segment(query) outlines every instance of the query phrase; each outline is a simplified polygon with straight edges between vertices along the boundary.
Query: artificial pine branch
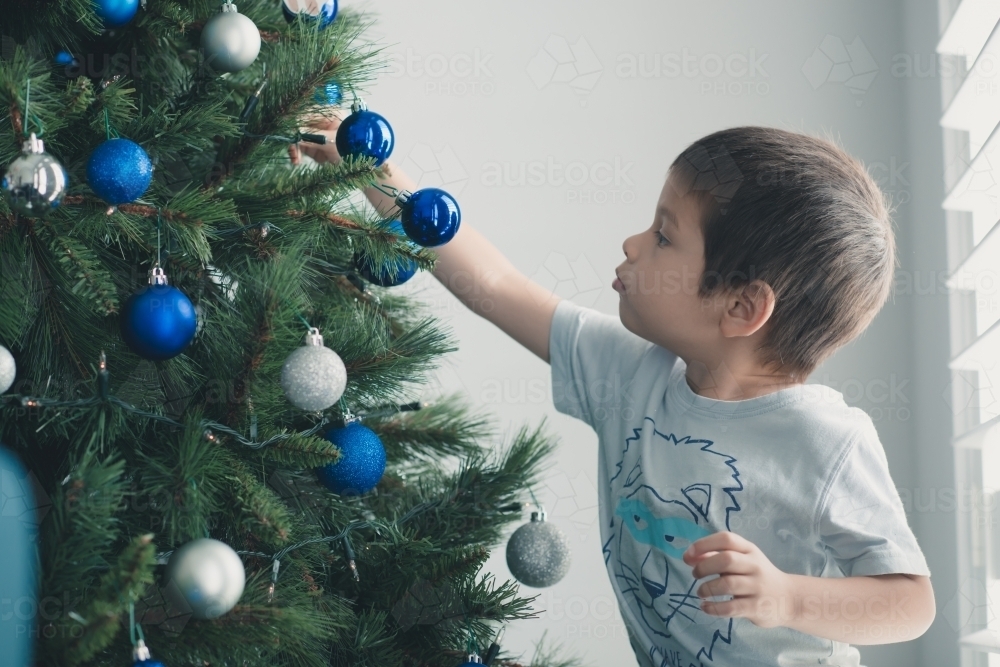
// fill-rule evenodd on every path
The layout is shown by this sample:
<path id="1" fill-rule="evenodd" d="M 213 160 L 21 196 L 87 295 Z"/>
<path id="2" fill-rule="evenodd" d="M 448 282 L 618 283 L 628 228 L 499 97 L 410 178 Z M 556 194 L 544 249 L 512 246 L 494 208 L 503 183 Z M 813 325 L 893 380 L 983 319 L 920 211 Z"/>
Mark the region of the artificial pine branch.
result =
<path id="1" fill-rule="evenodd" d="M 61 636 L 72 637 L 54 656 L 64 664 L 72 666 L 84 663 L 111 644 L 121 630 L 121 616 L 128 613 L 129 602 L 142 595 L 147 585 L 153 583 L 153 570 L 155 563 L 155 551 L 152 533 L 135 537 L 120 556 L 115 567 L 104 575 L 96 589 L 76 614 L 59 620 L 66 624 L 60 629 L 66 632 Z M 78 622 L 77 618 L 83 619 L 82 628 L 75 628 L 68 624 Z"/>

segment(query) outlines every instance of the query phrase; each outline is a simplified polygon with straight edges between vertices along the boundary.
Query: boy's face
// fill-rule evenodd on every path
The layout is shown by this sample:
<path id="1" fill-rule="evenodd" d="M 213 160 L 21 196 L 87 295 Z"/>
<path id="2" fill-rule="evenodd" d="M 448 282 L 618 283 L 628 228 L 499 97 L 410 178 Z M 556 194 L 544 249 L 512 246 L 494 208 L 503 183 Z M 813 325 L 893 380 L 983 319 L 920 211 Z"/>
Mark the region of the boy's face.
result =
<path id="1" fill-rule="evenodd" d="M 705 304 L 698 294 L 698 284 L 704 269 L 704 248 L 699 219 L 700 207 L 693 197 L 681 193 L 672 174 L 662 188 L 651 225 L 643 231 L 626 239 L 622 245 L 627 259 L 615 270 L 621 281 L 613 285 L 620 295 L 619 312 L 623 325 L 632 332 L 685 358 L 695 356 L 719 335 L 719 315 L 708 300 Z"/>

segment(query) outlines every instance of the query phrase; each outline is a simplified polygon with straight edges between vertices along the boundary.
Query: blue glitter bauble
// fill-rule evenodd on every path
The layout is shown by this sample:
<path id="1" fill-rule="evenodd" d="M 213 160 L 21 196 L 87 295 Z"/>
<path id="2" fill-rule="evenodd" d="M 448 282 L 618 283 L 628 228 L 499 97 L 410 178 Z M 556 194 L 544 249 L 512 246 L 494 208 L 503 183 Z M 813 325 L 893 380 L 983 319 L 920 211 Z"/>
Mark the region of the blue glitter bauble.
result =
<path id="1" fill-rule="evenodd" d="M 410 195 L 408 199 L 400 208 L 403 229 L 410 239 L 421 246 L 430 247 L 442 245 L 451 240 L 460 228 L 461 214 L 457 201 L 446 191 L 434 187 L 418 190 Z"/>
<path id="2" fill-rule="evenodd" d="M 418 264 L 411 258 L 399 258 L 389 263 L 384 264 L 376 270 L 374 262 L 362 252 L 357 252 L 354 257 L 354 262 L 359 272 L 366 280 L 377 285 L 385 287 L 395 286 L 403 283 L 413 277 L 418 269 Z M 404 233 L 401 224 L 397 219 L 388 224 L 389 229 L 403 237 Z M 390 268 L 394 265 L 396 273 L 395 280 L 390 273 Z"/>
<path id="3" fill-rule="evenodd" d="M 94 0 L 94 11 L 102 20 L 105 26 L 121 26 L 127 24 L 136 14 L 140 4 L 140 0 Z"/>
<path id="4" fill-rule="evenodd" d="M 324 437 L 339 447 L 342 456 L 337 462 L 318 468 L 317 473 L 320 480 L 325 486 L 335 493 L 343 495 L 360 495 L 375 487 L 383 475 L 386 464 L 386 453 L 382 443 L 376 434 L 358 421 L 352 421 L 345 426 L 329 430 Z"/>
<path id="5" fill-rule="evenodd" d="M 133 662 L 133 667 L 166 667 L 163 663 L 157 660 L 149 659 L 147 660 L 137 660 Z"/>
<path id="6" fill-rule="evenodd" d="M 299 0 L 282 0 L 282 8 L 285 20 L 292 23 L 298 15 L 311 22 L 319 18 L 319 25 L 320 29 L 326 28 L 336 17 L 338 9 L 338 0 L 313 0 L 306 2 Z"/>
<path id="7" fill-rule="evenodd" d="M 386 119 L 377 113 L 366 110 L 359 110 L 346 117 L 339 126 L 336 137 L 336 146 L 341 158 L 350 155 L 356 158 L 363 157 L 371 157 L 376 159 L 375 166 L 379 166 L 390 156 L 394 146 L 394 135 L 391 127 Z"/>
<path id="8" fill-rule="evenodd" d="M 103 200 L 114 205 L 133 201 L 145 193 L 152 179 L 153 165 L 145 150 L 135 142 L 124 138 L 114 138 L 104 142 L 91 153 L 87 166 L 87 180 L 92 190 Z"/>
<path id="9" fill-rule="evenodd" d="M 172 358 L 180 353 L 193 339 L 197 329 L 197 315 L 193 305 L 186 295 L 178 289 L 169 285 L 149 285 L 140 289 L 128 299 L 121 312 L 120 327 L 123 339 L 134 352 L 145 359 L 160 361 Z"/>
<path id="10" fill-rule="evenodd" d="M 342 92 L 339 84 L 335 82 L 328 82 L 325 86 L 317 88 L 314 94 L 314 99 L 317 103 L 335 106 L 339 105 L 342 100 Z"/>

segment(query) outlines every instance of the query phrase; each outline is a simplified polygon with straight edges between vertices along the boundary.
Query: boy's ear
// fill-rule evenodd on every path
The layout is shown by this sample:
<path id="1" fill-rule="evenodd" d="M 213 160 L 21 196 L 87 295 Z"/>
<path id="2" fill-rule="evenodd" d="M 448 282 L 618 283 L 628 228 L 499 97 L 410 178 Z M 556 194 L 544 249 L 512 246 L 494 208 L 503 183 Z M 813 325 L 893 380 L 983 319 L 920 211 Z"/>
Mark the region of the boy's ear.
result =
<path id="1" fill-rule="evenodd" d="M 776 300 L 773 290 L 766 282 L 758 279 L 732 291 L 728 297 L 720 323 L 721 331 L 724 337 L 747 336 L 752 335 L 764 326 L 771 316 Z"/>

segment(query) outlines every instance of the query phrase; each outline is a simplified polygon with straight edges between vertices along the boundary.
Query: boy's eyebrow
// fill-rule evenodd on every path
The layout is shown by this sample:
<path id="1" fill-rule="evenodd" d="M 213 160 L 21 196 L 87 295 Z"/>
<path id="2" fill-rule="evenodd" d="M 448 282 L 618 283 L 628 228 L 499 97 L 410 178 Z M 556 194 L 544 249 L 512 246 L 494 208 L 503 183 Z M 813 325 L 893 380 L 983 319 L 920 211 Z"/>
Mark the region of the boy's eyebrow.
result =
<path id="1" fill-rule="evenodd" d="M 657 207 L 657 212 L 663 215 L 667 219 L 668 223 L 672 223 L 675 228 L 679 230 L 679 224 L 677 220 L 676 216 L 673 211 L 672 211 L 664 205 L 661 205 Z"/>

